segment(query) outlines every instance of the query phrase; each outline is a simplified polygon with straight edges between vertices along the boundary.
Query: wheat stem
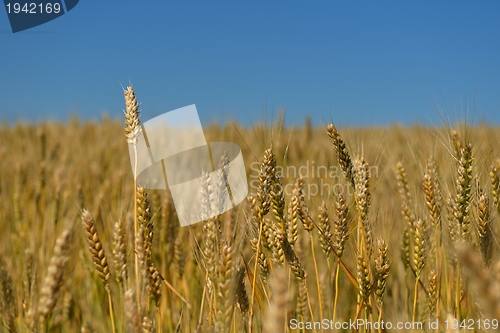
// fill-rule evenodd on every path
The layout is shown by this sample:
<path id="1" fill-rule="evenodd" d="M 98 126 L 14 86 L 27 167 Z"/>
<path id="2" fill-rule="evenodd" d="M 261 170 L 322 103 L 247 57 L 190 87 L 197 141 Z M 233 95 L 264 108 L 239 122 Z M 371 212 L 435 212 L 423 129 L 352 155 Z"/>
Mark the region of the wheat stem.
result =
<path id="1" fill-rule="evenodd" d="M 415 281 L 414 289 L 413 302 L 412 319 L 413 324 L 415 322 L 417 305 L 418 291 L 419 278 L 417 277 Z"/>
<path id="2" fill-rule="evenodd" d="M 114 314 L 113 307 L 112 303 L 111 292 L 109 288 L 107 288 L 108 304 L 110 313 L 110 317 L 112 328 L 112 332 L 115 333 L 116 331 L 115 327 Z"/>
<path id="3" fill-rule="evenodd" d="M 317 264 L 314 246 L 314 243 L 313 234 L 309 232 L 310 236 L 311 249 L 312 253 L 314 266 L 315 270 L 317 287 L 318 295 L 318 301 L 320 309 L 320 319 L 322 322 L 323 318 L 323 309 L 321 297 L 321 288 L 319 278 L 319 272 Z M 323 332 L 323 327 L 321 327 L 321 331 Z"/>
<path id="4" fill-rule="evenodd" d="M 141 316 L 141 284 L 139 270 L 139 250 L 137 246 L 138 242 L 134 240 L 135 248 L 134 254 L 135 262 L 135 268 L 136 296 L 137 314 L 140 319 Z M 138 164 L 137 147 L 134 143 L 134 239 L 138 238 L 139 229 L 138 231 L 137 202 L 137 182 L 136 177 Z"/>
<path id="5" fill-rule="evenodd" d="M 260 247 L 262 236 L 263 223 L 260 223 L 258 239 L 256 247 L 256 253 L 255 260 L 253 277 L 252 282 L 252 289 L 250 306 L 249 323 L 249 332 L 251 333 L 253 328 L 252 324 L 253 314 L 253 310 L 255 291 L 256 279 L 257 273 L 256 275 L 258 264 L 258 260 L 260 252 Z"/>
<path id="6" fill-rule="evenodd" d="M 334 304 L 333 317 L 333 321 L 334 323 L 337 317 L 337 310 L 338 296 L 339 278 L 340 268 L 340 264 L 337 264 L 336 266 L 335 279 Z"/>

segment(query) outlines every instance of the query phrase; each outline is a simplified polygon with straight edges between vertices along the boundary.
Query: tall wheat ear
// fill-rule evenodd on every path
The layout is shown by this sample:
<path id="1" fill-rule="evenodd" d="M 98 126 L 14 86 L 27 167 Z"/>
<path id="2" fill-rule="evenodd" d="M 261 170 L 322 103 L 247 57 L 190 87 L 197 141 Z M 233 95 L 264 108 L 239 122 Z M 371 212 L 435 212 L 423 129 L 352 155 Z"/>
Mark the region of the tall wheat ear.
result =
<path id="1" fill-rule="evenodd" d="M 139 105 L 137 101 L 133 87 L 129 86 L 125 91 L 124 89 L 124 94 L 126 109 L 124 112 L 125 120 L 125 130 L 126 136 L 129 140 L 133 139 L 134 133 L 140 126 L 141 123 L 139 117 L 140 119 Z"/>

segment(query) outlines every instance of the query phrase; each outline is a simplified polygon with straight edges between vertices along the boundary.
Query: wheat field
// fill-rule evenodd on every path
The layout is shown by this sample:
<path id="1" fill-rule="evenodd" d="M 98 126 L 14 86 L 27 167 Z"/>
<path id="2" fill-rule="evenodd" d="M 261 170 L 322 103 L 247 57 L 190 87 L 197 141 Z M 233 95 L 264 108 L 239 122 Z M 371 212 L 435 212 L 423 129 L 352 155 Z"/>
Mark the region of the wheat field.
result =
<path id="1" fill-rule="evenodd" d="M 499 215 L 500 211 L 500 130 L 485 124 L 447 124 L 438 127 L 402 126 L 355 128 L 335 126 L 335 121 L 314 128 L 309 121 L 297 127 L 284 127 L 282 113 L 274 123 L 245 126 L 235 123 L 205 127 L 207 142 L 226 141 L 240 145 L 245 162 L 249 187 L 249 198 L 234 209 L 200 223 L 181 228 L 169 191 L 145 190 L 134 182 L 128 150 L 141 121 L 134 91 L 129 87 L 124 92 L 125 119 L 82 122 L 74 118 L 66 123 L 3 124 L 0 129 L 0 293 L 1 332 L 389 332 L 497 332 L 500 315 Z M 208 174 L 203 175 L 208 206 L 214 186 Z M 222 171 L 228 162 L 220 161 Z"/>

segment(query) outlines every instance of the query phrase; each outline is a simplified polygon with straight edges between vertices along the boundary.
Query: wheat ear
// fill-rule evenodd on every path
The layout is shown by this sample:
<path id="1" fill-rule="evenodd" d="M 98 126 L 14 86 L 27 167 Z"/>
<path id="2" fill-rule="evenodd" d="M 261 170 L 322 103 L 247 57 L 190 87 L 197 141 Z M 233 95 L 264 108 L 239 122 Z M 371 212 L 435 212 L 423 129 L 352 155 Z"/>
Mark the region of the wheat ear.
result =
<path id="1" fill-rule="evenodd" d="M 246 270 L 244 266 L 242 266 L 236 271 L 235 278 L 235 291 L 236 301 L 238 306 L 245 321 L 248 319 L 249 305 L 249 301 L 246 290 L 245 285 L 245 279 L 244 281 Z"/>
<path id="2" fill-rule="evenodd" d="M 134 301 L 133 290 L 126 290 L 124 298 L 124 308 L 125 314 L 126 332 L 135 333 L 141 333 L 140 322 L 140 318 L 137 314 L 137 306 Z"/>
<path id="3" fill-rule="evenodd" d="M 426 231 L 424 222 L 421 218 L 415 223 L 414 240 L 414 246 L 413 259 L 415 270 L 416 277 L 415 281 L 414 290 L 414 299 L 412 317 L 413 323 L 415 320 L 417 306 L 418 290 L 418 286 L 423 268 L 425 263 L 427 252 L 427 248 Z"/>
<path id="4" fill-rule="evenodd" d="M 361 303 L 359 305 L 360 310 L 363 303 L 368 313 L 370 310 L 370 300 L 369 302 L 371 291 L 371 283 L 370 274 L 367 262 L 363 254 L 357 254 L 357 278 L 359 286 L 359 294 Z"/>
<path id="5" fill-rule="evenodd" d="M 338 300 L 339 279 L 340 269 L 340 259 L 344 253 L 345 244 L 349 237 L 349 224 L 348 217 L 349 209 L 346 203 L 346 201 L 343 195 L 339 194 L 336 201 L 336 218 L 334 222 L 334 229 L 333 250 L 339 259 L 339 261 L 336 266 L 335 277 L 335 292 L 334 301 L 333 320 L 335 321 L 336 317 Z"/>
<path id="6" fill-rule="evenodd" d="M 375 260 L 375 270 L 377 278 L 375 290 L 376 300 L 380 308 L 378 320 L 380 324 L 382 319 L 383 307 L 383 299 L 385 294 L 387 279 L 389 275 L 390 265 L 388 255 L 388 248 L 384 240 L 378 240 L 378 254 Z"/>
<path id="7" fill-rule="evenodd" d="M 217 317 L 216 332 L 228 332 L 231 327 L 231 322 L 234 306 L 234 291 L 233 284 L 234 282 L 233 277 L 234 267 L 233 260 L 234 248 L 224 243 L 221 248 L 221 256 L 218 265 L 219 277 L 218 275 L 217 312 Z"/>
<path id="8" fill-rule="evenodd" d="M 83 209 L 82 214 L 82 221 L 84 225 L 87 240 L 94 264 L 94 266 L 99 276 L 105 287 L 108 297 L 108 303 L 113 333 L 115 332 L 114 313 L 112 303 L 110 285 L 110 273 L 107 259 L 96 229 L 94 220 L 89 210 Z"/>
<path id="9" fill-rule="evenodd" d="M 116 273 L 116 278 L 118 283 L 122 285 L 123 290 L 127 290 L 127 281 L 128 277 L 127 266 L 127 253 L 125 228 L 121 219 L 120 219 L 114 224 L 113 243 L 113 256 Z"/>
<path id="10" fill-rule="evenodd" d="M 249 326 L 252 322 L 253 314 L 253 308 L 255 292 L 256 278 L 257 274 L 255 273 L 259 264 L 259 260 L 261 249 L 261 245 L 268 246 L 266 243 L 262 244 L 264 239 L 263 234 L 266 230 L 266 226 L 264 224 L 264 216 L 269 212 L 270 206 L 270 202 L 269 187 L 272 182 L 272 178 L 274 174 L 275 162 L 272 151 L 272 149 L 267 149 L 264 153 L 263 161 L 260 166 L 259 185 L 257 192 L 257 199 L 258 203 L 255 207 L 254 212 L 254 219 L 258 233 L 255 252 L 257 260 L 255 261 L 250 305 Z M 250 329 L 251 332 L 251 325 Z"/>
<path id="11" fill-rule="evenodd" d="M 45 278 L 43 286 L 40 293 L 40 300 L 38 308 L 38 312 L 42 319 L 46 320 L 53 309 L 55 305 L 57 297 L 56 297 L 60 287 L 63 275 L 63 271 L 64 265 L 68 259 L 67 252 L 68 254 L 70 239 L 70 231 L 65 229 L 56 241 L 54 249 L 54 253 L 50 261 L 47 274 Z"/>
<path id="12" fill-rule="evenodd" d="M 428 305 L 430 314 L 432 315 L 437 308 L 438 294 L 438 276 L 436 272 L 437 271 L 432 270 L 429 275 L 429 282 L 428 301 Z M 435 314 L 437 318 L 437 313 L 435 313 Z"/>
<path id="13" fill-rule="evenodd" d="M 311 250 L 315 271 L 316 281 L 318 296 L 318 301 L 320 309 L 320 320 L 323 321 L 323 309 L 321 297 L 321 288 L 319 278 L 319 274 L 315 252 L 314 243 L 314 238 L 312 232 L 314 228 L 314 222 L 309 212 L 307 204 L 305 200 L 305 196 L 303 190 L 304 181 L 303 178 L 298 178 L 293 190 L 293 197 L 295 197 L 298 202 L 298 216 L 302 223 L 304 228 L 309 234 L 310 238 Z M 323 230 L 319 233 L 324 235 Z M 326 238 L 323 239 L 326 241 Z"/>
<path id="14" fill-rule="evenodd" d="M 500 174 L 499 170 L 500 166 L 500 160 L 497 159 L 493 164 L 490 171 L 491 187 L 491 191 L 493 199 L 493 205 L 500 214 Z"/>
<path id="15" fill-rule="evenodd" d="M 480 248 L 483 258 L 485 264 L 489 266 L 492 256 L 492 251 L 493 241 L 489 207 L 489 199 L 487 195 L 480 190 L 479 189 L 478 201 L 477 205 L 478 215 L 478 221 L 477 225 L 479 240 L 479 244 Z"/>
<path id="16" fill-rule="evenodd" d="M 15 308 L 16 301 L 11 279 L 6 269 L 4 268 L 5 264 L 1 258 L 0 261 L 0 308 L 3 313 L 3 322 L 5 327 L 9 333 L 16 333 L 17 331 L 15 324 L 15 317 L 18 315 L 16 306 Z"/>
<path id="17" fill-rule="evenodd" d="M 362 254 L 366 254 L 366 258 L 370 258 L 373 250 L 373 236 L 371 224 L 368 218 L 368 212 L 371 201 L 371 195 L 369 189 L 369 176 L 368 164 L 363 157 L 358 156 L 358 157 L 354 162 L 355 178 L 354 176 L 355 186 L 355 192 L 356 206 L 358 213 L 358 232 L 361 231 L 361 236 L 358 236 L 358 251 Z"/>
<path id="18" fill-rule="evenodd" d="M 321 206 L 319 208 L 320 213 L 318 217 L 319 219 L 319 228 L 323 231 L 319 233 L 319 238 L 321 247 L 325 255 L 328 259 L 332 250 L 331 241 L 333 239 L 332 234 L 326 203 L 323 201 Z"/>
<path id="19" fill-rule="evenodd" d="M 472 164 L 473 160 L 471 143 L 464 146 L 460 151 L 460 157 L 458 165 L 458 177 L 456 181 L 457 188 L 457 192 L 454 204 L 454 215 L 459 227 L 459 236 L 464 239 L 469 239 L 470 235 L 469 224 L 470 226 L 469 215 L 470 203 L 471 199 L 472 177 Z"/>
<path id="20" fill-rule="evenodd" d="M 338 162 L 340 166 L 347 181 L 355 188 L 353 173 L 353 165 L 348 151 L 347 150 L 346 146 L 334 124 L 328 124 L 327 129 L 327 133 L 329 136 L 336 151 L 337 157 Z"/>

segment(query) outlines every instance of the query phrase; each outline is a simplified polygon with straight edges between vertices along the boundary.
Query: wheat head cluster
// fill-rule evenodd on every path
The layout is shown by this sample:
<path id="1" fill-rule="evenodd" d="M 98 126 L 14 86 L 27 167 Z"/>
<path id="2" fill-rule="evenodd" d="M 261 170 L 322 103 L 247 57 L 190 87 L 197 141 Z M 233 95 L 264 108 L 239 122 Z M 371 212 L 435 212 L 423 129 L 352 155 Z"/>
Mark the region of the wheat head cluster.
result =
<path id="1" fill-rule="evenodd" d="M 500 134 L 497 127 L 459 123 L 430 128 L 416 125 L 408 127 L 337 128 L 332 122 L 315 128 L 308 120 L 300 127 L 284 127 L 282 115 L 271 125 L 259 124 L 248 128 L 237 123 L 205 127 L 206 140 L 234 142 L 242 148 L 249 182 L 249 198 L 234 209 L 196 224 L 181 228 L 170 192 L 144 189 L 134 179 L 128 149 L 136 146 L 141 125 L 139 106 L 132 86 L 124 90 L 125 123 L 105 117 L 98 122 L 70 119 L 67 123 L 3 124 L 0 128 L 0 315 L 3 324 L 0 332 L 248 332 L 372 332 L 403 331 L 425 332 L 496 331 L 500 317 L 499 217 L 500 213 Z M 201 174 L 202 213 L 209 215 L 218 191 L 225 188 L 230 167 L 227 155 L 214 163 L 218 172 Z M 396 322 L 424 324 L 396 329 Z M 348 322 L 364 322 L 356 327 L 341 325 Z"/>

